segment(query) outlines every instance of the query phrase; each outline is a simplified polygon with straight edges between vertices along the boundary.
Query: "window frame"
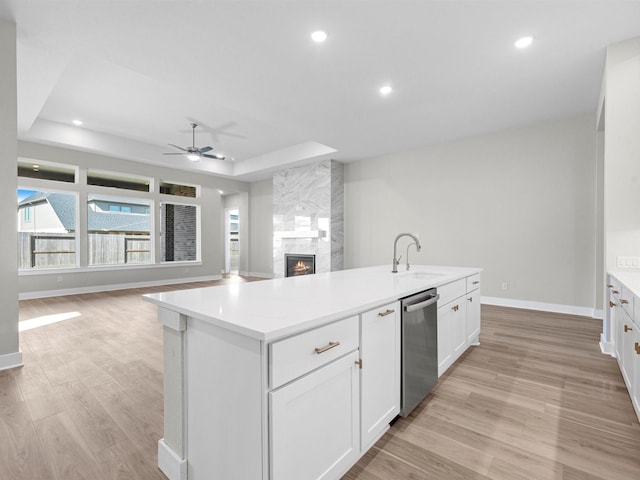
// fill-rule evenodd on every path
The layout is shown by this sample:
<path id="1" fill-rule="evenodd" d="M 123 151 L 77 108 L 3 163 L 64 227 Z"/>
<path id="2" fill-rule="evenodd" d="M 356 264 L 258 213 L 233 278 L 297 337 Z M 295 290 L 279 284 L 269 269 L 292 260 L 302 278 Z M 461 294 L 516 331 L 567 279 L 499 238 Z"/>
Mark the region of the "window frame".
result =
<path id="1" fill-rule="evenodd" d="M 29 177 L 19 177 L 16 193 L 20 190 L 28 190 L 49 193 L 55 193 L 68 195 L 72 195 L 75 201 L 74 210 L 74 224 L 75 228 L 74 233 L 75 261 L 73 266 L 49 267 L 38 267 L 20 268 L 18 264 L 18 274 L 24 273 L 37 274 L 51 272 L 55 273 L 68 270 L 75 271 L 81 266 L 80 243 L 80 214 L 79 209 L 80 203 L 80 193 L 75 189 L 67 188 L 63 188 L 64 186 L 73 185 L 69 182 L 62 182 L 50 180 L 36 179 Z M 20 233 L 16 224 L 17 233 Z M 16 243 L 19 238 L 16 237 Z"/>
<path id="2" fill-rule="evenodd" d="M 201 263 L 202 248 L 201 227 L 201 204 L 198 198 L 184 197 L 166 194 L 159 194 L 159 198 L 156 217 L 158 226 L 158 252 L 157 256 L 159 265 L 168 265 Z M 164 226 L 162 223 L 162 208 L 164 204 L 168 204 L 186 206 L 192 206 L 196 208 L 196 260 L 182 260 L 178 261 L 172 260 L 167 261 L 162 259 L 162 249 L 161 245 L 164 232 Z M 175 199 L 185 200 L 176 202 Z"/>
<path id="3" fill-rule="evenodd" d="M 87 242 L 86 253 L 86 261 L 88 269 L 111 267 L 122 267 L 145 266 L 153 265 L 155 262 L 155 251 L 154 232 L 155 225 L 153 211 L 155 202 L 151 195 L 147 192 L 134 191 L 141 194 L 144 193 L 144 196 L 138 195 L 133 196 L 127 195 L 132 191 L 111 187 L 99 187 L 101 191 L 95 194 L 92 187 L 87 193 L 86 198 L 86 211 L 87 217 L 84 232 Z M 92 229 L 89 228 L 89 203 L 96 200 L 102 202 L 109 206 L 109 210 L 101 211 L 106 214 L 115 213 L 128 213 L 132 215 L 146 216 L 149 220 L 149 230 L 148 234 L 149 250 L 149 262 L 145 263 L 127 263 L 126 258 L 126 247 L 125 250 L 125 257 L 123 263 L 105 263 L 91 264 L 91 259 L 89 243 Z M 121 208 L 123 204 L 133 204 L 131 203 L 144 204 L 145 210 L 149 209 L 150 213 L 121 212 L 123 210 L 112 210 L 115 204 Z M 126 246 L 127 241 L 127 237 L 132 235 L 122 233 L 123 237 Z M 128 193 L 122 195 L 123 191 Z"/>
<path id="4" fill-rule="evenodd" d="M 141 270 L 160 268 L 174 268 L 183 265 L 202 265 L 202 185 L 193 183 L 173 180 L 166 180 L 162 177 L 140 175 L 65 163 L 53 162 L 25 157 L 18 157 L 17 163 L 29 163 L 60 166 L 74 170 L 74 182 L 17 176 L 17 190 L 22 189 L 75 195 L 76 200 L 75 211 L 75 266 L 18 269 L 18 276 L 42 275 L 133 269 Z M 148 201 L 147 214 L 151 217 L 150 240 L 151 258 L 150 263 L 114 264 L 106 265 L 89 265 L 88 243 L 83 240 L 88 234 L 87 202 L 90 197 L 99 197 L 118 198 L 126 201 Z M 160 206 L 165 203 L 180 205 L 190 205 L 196 207 L 196 260 L 162 261 L 160 243 L 161 235 Z M 149 181 L 149 192 L 88 184 L 87 175 L 90 171 L 111 174 L 124 177 L 137 178 Z M 187 186 L 196 188 L 196 197 L 185 197 L 177 195 L 159 193 L 158 188 L 161 182 Z"/>

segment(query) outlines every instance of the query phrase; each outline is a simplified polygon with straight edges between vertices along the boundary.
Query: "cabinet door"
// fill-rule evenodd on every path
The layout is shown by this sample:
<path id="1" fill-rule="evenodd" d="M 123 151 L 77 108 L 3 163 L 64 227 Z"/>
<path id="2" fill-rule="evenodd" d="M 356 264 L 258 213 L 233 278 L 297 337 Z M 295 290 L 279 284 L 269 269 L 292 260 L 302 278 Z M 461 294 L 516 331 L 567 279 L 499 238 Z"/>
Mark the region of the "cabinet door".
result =
<path id="1" fill-rule="evenodd" d="M 635 328 L 634 335 L 633 353 L 634 359 L 634 372 L 632 382 L 632 390 L 630 390 L 634 407 L 640 419 L 640 331 Z"/>
<path id="2" fill-rule="evenodd" d="M 620 365 L 625 381 L 630 392 L 632 392 L 632 382 L 634 374 L 635 351 L 634 346 L 635 336 L 634 334 L 636 329 L 635 325 L 628 316 L 624 310 L 621 309 L 617 311 L 619 316 L 622 320 L 620 327 L 622 336 L 622 348 L 621 361 Z"/>
<path id="3" fill-rule="evenodd" d="M 389 423 L 400 411 L 400 317 L 400 302 L 395 303 L 366 313 L 361 315 L 361 339 L 360 346 L 362 363 L 361 376 L 361 448 L 366 449 L 375 441 L 386 428 Z"/>
<path id="4" fill-rule="evenodd" d="M 467 339 L 468 343 L 477 345 L 479 341 L 481 318 L 480 289 L 476 289 L 466 295 L 467 301 L 467 308 L 466 312 L 467 318 Z"/>
<path id="5" fill-rule="evenodd" d="M 269 421 L 271 448 L 270 453 L 271 478 L 279 480 L 322 479 L 335 479 L 357 460 L 359 453 L 359 384 L 358 351 L 355 351 L 277 390 L 269 393 L 270 417 Z"/>
<path id="6" fill-rule="evenodd" d="M 446 370 L 452 362 L 453 356 L 453 329 L 455 312 L 453 309 L 454 302 L 438 308 L 437 329 L 437 334 L 438 340 L 437 344 L 438 350 L 438 377 L 440 377 Z"/>
<path id="7" fill-rule="evenodd" d="M 453 319 L 454 324 L 453 325 L 452 337 L 453 343 L 453 363 L 465 351 L 467 344 L 467 303 L 466 296 L 463 296 L 454 301 L 451 308 L 454 314 Z"/>
<path id="8" fill-rule="evenodd" d="M 615 344 L 616 355 L 620 369 L 622 369 L 623 360 L 624 342 L 624 332 L 625 316 L 619 305 L 616 304 L 612 312 L 615 325 Z"/>

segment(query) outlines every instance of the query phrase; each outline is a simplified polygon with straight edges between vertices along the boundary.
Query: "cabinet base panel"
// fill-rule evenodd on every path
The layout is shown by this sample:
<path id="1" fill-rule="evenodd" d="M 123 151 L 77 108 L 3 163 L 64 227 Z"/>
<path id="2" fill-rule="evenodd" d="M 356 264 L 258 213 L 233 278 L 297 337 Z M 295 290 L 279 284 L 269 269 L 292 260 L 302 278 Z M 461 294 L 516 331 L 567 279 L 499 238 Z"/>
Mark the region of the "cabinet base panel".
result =
<path id="1" fill-rule="evenodd" d="M 607 354 L 613 357 L 616 357 L 615 352 L 615 348 L 613 342 L 609 342 L 605 341 L 604 337 L 602 334 L 601 337 L 599 344 L 601 351 L 603 354 Z"/>
<path id="2" fill-rule="evenodd" d="M 181 459 L 166 443 L 164 439 L 158 440 L 158 468 L 167 476 L 169 480 L 187 480 L 188 476 L 187 471 L 187 463 L 186 459 Z"/>

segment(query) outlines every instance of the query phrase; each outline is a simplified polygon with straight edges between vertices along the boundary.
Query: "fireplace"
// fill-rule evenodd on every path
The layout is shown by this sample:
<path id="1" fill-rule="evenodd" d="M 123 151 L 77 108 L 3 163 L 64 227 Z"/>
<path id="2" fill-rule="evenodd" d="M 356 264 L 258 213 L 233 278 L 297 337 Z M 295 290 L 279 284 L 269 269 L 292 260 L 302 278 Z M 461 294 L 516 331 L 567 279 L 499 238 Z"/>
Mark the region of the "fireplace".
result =
<path id="1" fill-rule="evenodd" d="M 285 277 L 315 274 L 315 255 L 293 254 L 285 254 Z"/>

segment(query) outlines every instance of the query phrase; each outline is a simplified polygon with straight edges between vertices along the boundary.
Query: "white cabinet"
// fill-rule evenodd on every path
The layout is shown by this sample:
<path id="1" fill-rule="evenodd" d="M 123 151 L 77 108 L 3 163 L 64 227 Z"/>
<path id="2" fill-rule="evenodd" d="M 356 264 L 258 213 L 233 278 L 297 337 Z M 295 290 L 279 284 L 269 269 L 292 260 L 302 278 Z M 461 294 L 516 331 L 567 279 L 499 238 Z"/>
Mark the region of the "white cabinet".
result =
<path id="1" fill-rule="evenodd" d="M 480 274 L 476 274 L 467 278 L 467 296 L 466 294 L 467 302 L 466 316 L 467 318 L 467 342 L 471 345 L 479 345 L 479 338 L 481 322 L 481 299 L 480 294 L 481 278 Z"/>
<path id="2" fill-rule="evenodd" d="M 438 308 L 438 376 L 441 376 L 455 361 L 464 351 L 467 345 L 466 324 L 466 310 L 465 297 L 462 296 L 443 306 Z"/>
<path id="3" fill-rule="evenodd" d="M 640 420 L 640 298 L 620 280 L 610 274 L 607 287 L 609 290 L 608 303 L 611 334 L 611 339 L 614 343 L 613 350 L 637 415 Z M 626 278 L 632 282 L 633 278 Z"/>
<path id="4" fill-rule="evenodd" d="M 618 348 L 619 356 L 618 360 L 623 376 L 628 387 L 632 385 L 633 375 L 633 368 L 635 359 L 634 342 L 634 331 L 636 327 L 632 319 L 633 311 L 633 297 L 631 293 L 622 286 L 618 297 L 619 307 L 616 313 L 616 317 L 618 321 L 618 334 L 620 339 L 620 344 Z"/>
<path id="5" fill-rule="evenodd" d="M 437 353 L 438 363 L 438 377 L 440 377 L 453 362 L 453 350 L 452 346 L 453 340 L 453 329 L 455 312 L 452 305 L 446 305 L 438 308 L 437 319 L 438 355 Z"/>
<path id="6" fill-rule="evenodd" d="M 480 331 L 480 275 L 478 274 L 442 286 L 437 289 L 440 296 L 438 304 L 438 376 L 442 375 L 462 354 L 472 344 L 477 344 Z"/>
<path id="7" fill-rule="evenodd" d="M 272 479 L 284 480 L 306 478 L 315 480 L 336 478 L 358 458 L 360 450 L 360 425 L 359 338 L 359 316 L 354 316 L 269 344 L 270 383 L 273 389 L 269 392 L 270 469 Z"/>
<path id="8" fill-rule="evenodd" d="M 281 388 L 269 393 L 270 417 L 270 478 L 279 480 L 322 479 L 336 479 L 358 459 L 360 450 L 359 439 L 359 408 L 358 353 L 355 351 Z"/>
<path id="9" fill-rule="evenodd" d="M 372 445 L 388 427 L 389 422 L 400 412 L 400 322 L 401 314 L 399 301 L 361 314 L 361 325 L 360 356 L 362 360 L 362 367 L 360 371 L 361 391 L 361 446 L 363 450 Z"/>
<path id="10" fill-rule="evenodd" d="M 462 296 L 454 301 L 450 308 L 453 313 L 452 320 L 453 324 L 452 339 L 452 349 L 454 358 L 456 359 L 466 350 L 467 344 L 467 328 L 466 330 L 467 312 L 466 297 Z"/>
<path id="11" fill-rule="evenodd" d="M 467 316 L 467 339 L 468 343 L 477 345 L 479 342 L 479 337 L 481 325 L 481 307 L 480 290 L 477 289 L 467 294 L 467 308 L 466 312 Z"/>
<path id="12" fill-rule="evenodd" d="M 634 339 L 633 346 L 633 358 L 634 356 L 633 365 L 634 363 L 633 371 L 631 396 L 634 407 L 640 418 L 640 331 L 636 328 L 633 335 Z"/>

